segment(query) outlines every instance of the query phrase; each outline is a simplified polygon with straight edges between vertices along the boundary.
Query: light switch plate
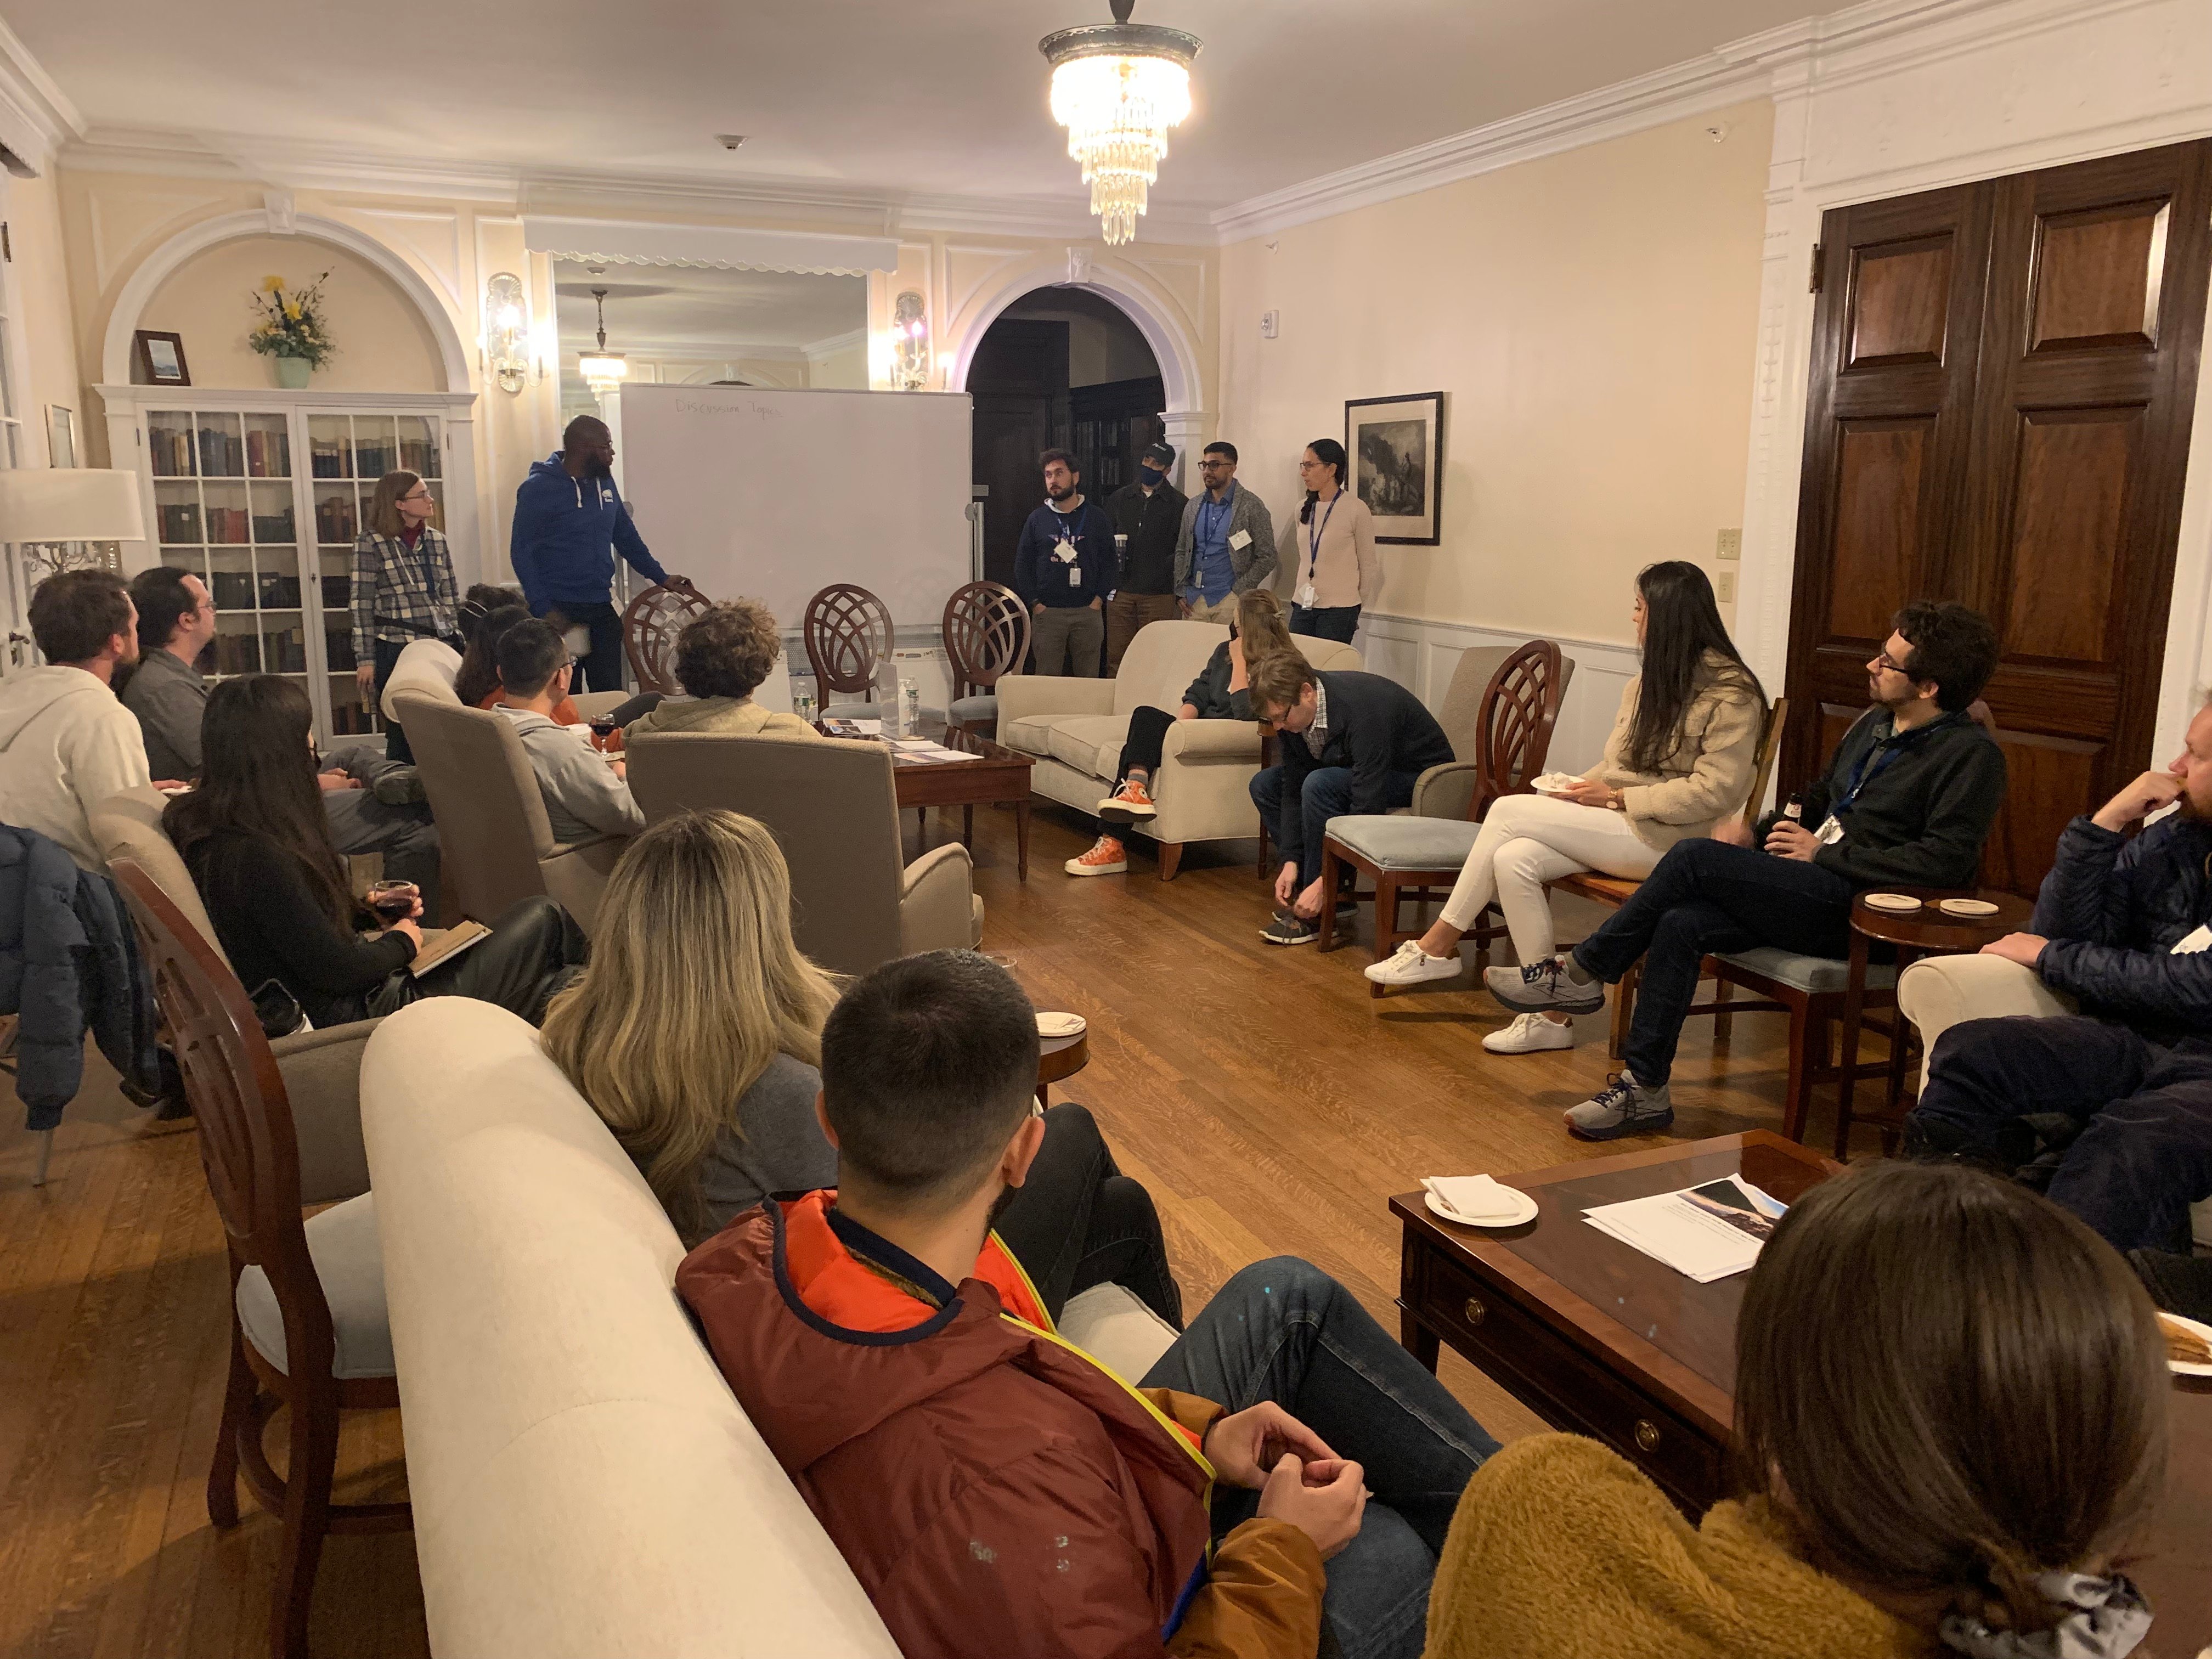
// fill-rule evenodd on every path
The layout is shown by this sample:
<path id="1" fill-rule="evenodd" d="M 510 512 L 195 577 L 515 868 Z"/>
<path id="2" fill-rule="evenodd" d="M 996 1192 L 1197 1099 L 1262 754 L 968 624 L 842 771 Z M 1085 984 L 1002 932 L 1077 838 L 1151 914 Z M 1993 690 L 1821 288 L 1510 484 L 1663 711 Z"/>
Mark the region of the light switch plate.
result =
<path id="1" fill-rule="evenodd" d="M 1724 528 L 1717 532 L 1716 557 L 1722 561 L 1741 560 L 1741 528 Z"/>
<path id="2" fill-rule="evenodd" d="M 1716 586 L 1717 600 L 1724 603 L 1735 601 L 1736 594 L 1736 573 L 1729 570 L 1718 573 Z"/>
<path id="3" fill-rule="evenodd" d="M 1273 339 L 1278 337 L 1279 327 L 1279 312 L 1270 308 L 1263 313 L 1261 320 L 1261 332 L 1263 338 Z"/>

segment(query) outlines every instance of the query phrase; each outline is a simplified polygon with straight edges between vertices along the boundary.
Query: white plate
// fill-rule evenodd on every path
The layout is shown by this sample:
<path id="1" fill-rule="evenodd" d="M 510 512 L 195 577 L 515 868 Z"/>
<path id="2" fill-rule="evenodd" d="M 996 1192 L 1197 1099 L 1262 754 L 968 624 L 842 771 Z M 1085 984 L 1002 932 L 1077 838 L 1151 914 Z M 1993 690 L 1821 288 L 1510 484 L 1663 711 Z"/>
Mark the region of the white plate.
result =
<path id="1" fill-rule="evenodd" d="M 2209 1341 L 2212 1341 L 2212 1326 L 2160 1310 L 2159 1318 L 2169 1320 Z M 2175 1374 L 2212 1378 L 2212 1364 L 2195 1364 L 2168 1359 L 2169 1370 Z"/>
<path id="2" fill-rule="evenodd" d="M 1969 898 L 1947 898 L 1938 902 L 1937 907 L 1940 911 L 1951 916 L 1967 919 L 1985 918 L 1997 914 L 1999 907 L 1993 902 Z"/>
<path id="3" fill-rule="evenodd" d="M 1488 1229 L 1516 1226 L 1534 1219 L 1538 1212 L 1538 1205 L 1531 1195 L 1509 1188 L 1519 1201 L 1518 1207 L 1509 1215 L 1477 1221 L 1471 1221 L 1443 1207 L 1432 1193 L 1424 1192 L 1425 1203 L 1431 1212 L 1447 1222 L 1463 1226 L 1476 1226 Z"/>
<path id="4" fill-rule="evenodd" d="M 1087 1028 L 1087 1023 L 1082 1016 L 1068 1012 L 1038 1012 L 1036 1017 L 1036 1028 L 1041 1037 L 1048 1039 L 1068 1038 L 1081 1035 Z"/>
<path id="5" fill-rule="evenodd" d="M 1863 896 L 1863 901 L 1869 908 L 1880 911 L 1895 914 L 1905 914 L 1923 908 L 1923 901 L 1906 895 L 1881 892 L 1871 892 Z"/>

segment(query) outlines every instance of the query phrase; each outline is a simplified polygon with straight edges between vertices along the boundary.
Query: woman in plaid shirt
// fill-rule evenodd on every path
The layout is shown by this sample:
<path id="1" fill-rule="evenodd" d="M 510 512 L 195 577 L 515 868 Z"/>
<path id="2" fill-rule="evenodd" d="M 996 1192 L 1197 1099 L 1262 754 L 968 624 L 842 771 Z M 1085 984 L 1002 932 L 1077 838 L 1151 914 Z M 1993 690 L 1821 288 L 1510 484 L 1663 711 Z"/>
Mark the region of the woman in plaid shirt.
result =
<path id="1" fill-rule="evenodd" d="M 363 700 L 380 700 L 403 648 L 419 638 L 441 639 L 459 648 L 459 594 L 447 541 L 431 523 L 438 505 L 424 480 L 412 471 L 393 471 L 380 479 L 369 509 L 368 527 L 356 543 L 351 580 L 352 641 L 357 683 Z M 403 732 L 395 726 L 387 738 L 387 752 L 393 760 L 412 762 Z"/>

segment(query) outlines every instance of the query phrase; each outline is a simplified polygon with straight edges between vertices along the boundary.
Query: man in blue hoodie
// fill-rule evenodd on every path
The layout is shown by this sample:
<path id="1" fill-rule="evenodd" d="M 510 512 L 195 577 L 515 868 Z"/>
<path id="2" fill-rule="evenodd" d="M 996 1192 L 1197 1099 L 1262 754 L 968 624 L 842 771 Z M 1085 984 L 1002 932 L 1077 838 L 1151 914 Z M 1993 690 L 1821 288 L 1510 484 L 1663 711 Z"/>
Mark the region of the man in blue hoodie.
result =
<path id="1" fill-rule="evenodd" d="M 583 690 L 597 691 L 622 690 L 621 619 L 611 599 L 614 552 L 648 580 L 682 591 L 692 591 L 688 578 L 666 574 L 643 543 L 611 473 L 615 448 L 608 426 L 592 416 L 578 416 L 564 429 L 562 451 L 532 465 L 517 493 L 511 536 L 510 559 L 532 615 L 550 620 L 559 632 L 580 625 L 589 630 L 590 649 L 580 660 Z"/>

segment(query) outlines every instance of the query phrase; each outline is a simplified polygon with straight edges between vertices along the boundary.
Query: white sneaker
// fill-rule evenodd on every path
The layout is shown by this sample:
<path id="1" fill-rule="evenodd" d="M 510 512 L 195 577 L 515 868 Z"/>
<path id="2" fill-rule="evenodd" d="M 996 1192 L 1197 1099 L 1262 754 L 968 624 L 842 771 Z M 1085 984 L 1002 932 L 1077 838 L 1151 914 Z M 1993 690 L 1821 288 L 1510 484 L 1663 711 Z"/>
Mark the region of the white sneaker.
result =
<path id="1" fill-rule="evenodd" d="M 1391 957 L 1367 966 L 1363 972 L 1370 981 L 1383 985 L 1400 986 L 1458 977 L 1462 970 L 1462 961 L 1456 952 L 1443 957 L 1431 957 L 1422 951 L 1417 939 L 1405 941 Z"/>
<path id="2" fill-rule="evenodd" d="M 1505 1027 L 1485 1036 L 1481 1046 L 1490 1053 L 1507 1054 L 1571 1048 L 1576 1042 L 1571 1024 L 1554 1022 L 1540 1013 L 1525 1013 L 1518 1016 Z"/>

